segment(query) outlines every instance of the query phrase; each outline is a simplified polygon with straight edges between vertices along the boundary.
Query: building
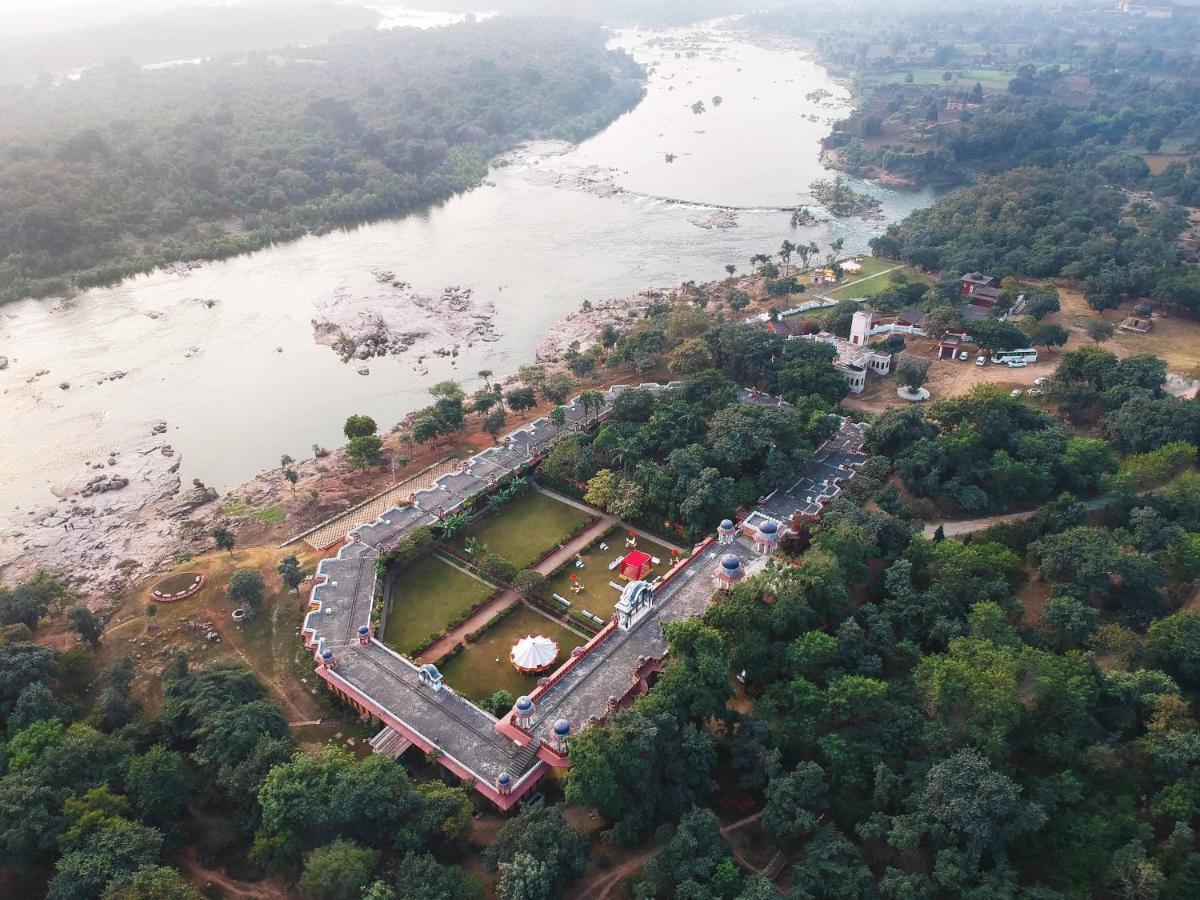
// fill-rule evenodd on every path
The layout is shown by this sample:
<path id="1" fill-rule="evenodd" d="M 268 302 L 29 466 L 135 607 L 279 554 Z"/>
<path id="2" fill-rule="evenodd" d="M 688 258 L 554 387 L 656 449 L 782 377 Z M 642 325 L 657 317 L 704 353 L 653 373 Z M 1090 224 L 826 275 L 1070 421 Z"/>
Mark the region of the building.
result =
<path id="1" fill-rule="evenodd" d="M 815 340 L 833 345 L 836 353 L 833 365 L 845 378 L 851 392 L 859 393 L 864 390 L 868 373 L 885 376 L 890 370 L 892 359 L 890 354 L 873 349 L 866 345 L 871 333 L 872 313 L 861 309 L 853 315 L 850 340 L 844 339 L 824 331 L 814 335 L 799 335 L 803 339 Z"/>
<path id="2" fill-rule="evenodd" d="M 960 280 L 962 296 L 973 298 L 973 301 L 989 301 L 993 305 L 999 298 L 999 290 L 993 277 L 977 271 L 963 275 Z"/>

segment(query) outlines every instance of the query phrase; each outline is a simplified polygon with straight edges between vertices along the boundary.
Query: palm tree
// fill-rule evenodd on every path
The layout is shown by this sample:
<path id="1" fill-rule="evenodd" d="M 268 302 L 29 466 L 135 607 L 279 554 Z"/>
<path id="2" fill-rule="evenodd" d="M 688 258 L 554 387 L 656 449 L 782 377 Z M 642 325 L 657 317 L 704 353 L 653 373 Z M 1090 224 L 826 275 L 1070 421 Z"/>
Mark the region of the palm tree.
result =
<path id="1" fill-rule="evenodd" d="M 797 249 L 796 245 L 789 240 L 784 240 L 779 251 L 779 255 L 784 264 L 784 277 L 786 278 L 789 273 L 789 265 L 791 256 Z"/>
<path id="2" fill-rule="evenodd" d="M 587 391 L 580 394 L 578 400 L 583 412 L 583 423 L 586 424 L 589 414 L 593 410 L 597 412 L 603 405 L 603 398 L 597 391 Z"/>

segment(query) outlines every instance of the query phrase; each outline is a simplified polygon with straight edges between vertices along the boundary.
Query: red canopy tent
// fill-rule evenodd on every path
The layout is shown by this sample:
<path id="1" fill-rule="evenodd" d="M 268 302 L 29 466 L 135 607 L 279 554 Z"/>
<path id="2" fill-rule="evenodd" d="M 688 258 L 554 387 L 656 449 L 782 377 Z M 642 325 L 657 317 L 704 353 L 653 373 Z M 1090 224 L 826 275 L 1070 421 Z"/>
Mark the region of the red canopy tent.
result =
<path id="1" fill-rule="evenodd" d="M 644 579 L 652 567 L 652 561 L 650 555 L 642 551 L 635 549 L 626 554 L 622 560 L 619 572 L 622 577 L 632 581 Z"/>

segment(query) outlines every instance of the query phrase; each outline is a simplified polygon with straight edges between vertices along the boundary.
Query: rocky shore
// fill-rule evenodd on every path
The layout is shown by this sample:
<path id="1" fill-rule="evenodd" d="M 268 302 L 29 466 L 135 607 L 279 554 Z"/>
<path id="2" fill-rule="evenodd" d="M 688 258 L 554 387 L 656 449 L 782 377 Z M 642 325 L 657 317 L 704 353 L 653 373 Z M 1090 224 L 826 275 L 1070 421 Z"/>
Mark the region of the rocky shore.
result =
<path id="1" fill-rule="evenodd" d="M 430 355 L 454 356 L 477 341 L 497 341 L 495 303 L 476 300 L 470 287 L 448 286 L 437 296 L 421 295 L 389 271 L 379 270 L 374 273 L 381 292 L 368 296 L 339 293 L 320 304 L 312 321 L 315 341 L 334 350 L 345 363 L 354 365 L 361 374 L 370 374 L 365 362 L 375 357 L 408 355 L 413 361 L 413 369 L 421 374 Z"/>
<path id="2" fill-rule="evenodd" d="M 179 476 L 180 455 L 157 433 L 149 439 L 86 462 L 77 478 L 53 488 L 54 502 L 32 509 L 15 512 L 0 532 L 0 582 L 12 583 L 24 580 L 41 567 L 68 576 L 74 589 L 93 606 L 103 606 L 107 596 L 124 588 L 129 577 L 117 567 L 124 559 L 138 562 L 137 571 L 148 572 L 170 565 L 182 553 L 201 548 L 207 537 L 200 521 L 215 508 L 217 492 L 200 484 L 184 489 Z"/>

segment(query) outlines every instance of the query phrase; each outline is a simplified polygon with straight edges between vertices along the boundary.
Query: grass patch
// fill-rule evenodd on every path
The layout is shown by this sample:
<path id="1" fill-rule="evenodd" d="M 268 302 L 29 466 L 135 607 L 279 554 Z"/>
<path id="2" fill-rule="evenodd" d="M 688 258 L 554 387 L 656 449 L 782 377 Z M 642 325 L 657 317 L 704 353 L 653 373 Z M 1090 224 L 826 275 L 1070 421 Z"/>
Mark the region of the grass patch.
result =
<path id="1" fill-rule="evenodd" d="M 467 536 L 474 537 L 483 542 L 491 552 L 501 555 L 521 569 L 537 561 L 591 521 L 590 515 L 538 492 L 531 491 L 486 516 L 454 542 L 459 551 L 464 549 Z"/>
<path id="2" fill-rule="evenodd" d="M 864 268 L 862 273 L 847 280 L 856 284 L 842 286 L 826 292 L 826 296 L 836 300 L 872 297 L 884 292 L 890 287 L 894 276 L 903 273 L 913 282 L 933 283 L 933 278 L 910 266 L 901 264 L 896 261 L 871 257 L 863 257 L 862 262 Z M 896 271 L 889 272 L 890 268 Z"/>
<path id="3" fill-rule="evenodd" d="M 220 511 L 224 516 L 233 518 L 246 516 L 252 512 L 252 508 L 244 499 L 238 498 L 231 498 L 223 503 L 220 507 Z"/>
<path id="4" fill-rule="evenodd" d="M 1200 364 L 1200 322 L 1158 308 L 1151 334 L 1143 335 L 1117 330 L 1111 339 L 1103 343 L 1102 347 L 1123 356 L 1139 353 L 1151 353 L 1166 361 L 1170 370 L 1190 377 Z M 1101 314 L 1090 308 L 1079 291 L 1059 287 L 1062 311 L 1050 319 L 1068 328 L 1072 337 L 1066 349 L 1076 349 L 1091 343 L 1085 335 L 1071 328 L 1077 322 L 1102 318 L 1114 326 L 1131 313 L 1134 305 L 1130 302 Z"/>
<path id="5" fill-rule="evenodd" d="M 524 675 L 514 668 L 509 658 L 510 649 L 518 639 L 530 634 L 542 634 L 558 642 L 559 654 L 556 666 L 565 661 L 573 649 L 586 643 L 586 639 L 530 608 L 522 605 L 457 654 L 439 664 L 439 668 L 449 684 L 458 692 L 479 703 L 501 689 L 510 691 L 514 697 L 533 691 L 540 675 Z"/>
<path id="6" fill-rule="evenodd" d="M 255 512 L 254 517 L 260 524 L 267 525 L 283 521 L 285 517 L 285 512 L 282 504 L 278 504 L 269 506 Z"/>
<path id="7" fill-rule="evenodd" d="M 872 85 L 884 83 L 906 83 L 906 77 L 910 71 L 913 76 L 913 84 L 926 86 L 935 85 L 942 85 L 958 90 L 968 90 L 978 83 L 986 90 L 998 91 L 1007 89 L 1008 82 L 1014 77 L 1013 73 L 993 68 L 975 68 L 961 69 L 938 67 L 906 69 L 885 73 L 865 75 L 861 78 L 863 83 Z M 951 71 L 955 77 L 950 83 L 943 80 L 944 71 Z"/>
<path id="8" fill-rule="evenodd" d="M 492 594 L 494 588 L 455 568 L 438 558 L 430 556 L 401 572 L 396 579 L 386 628 L 382 641 L 402 653 L 412 654 L 422 647 L 431 636 L 439 634 Z"/>

